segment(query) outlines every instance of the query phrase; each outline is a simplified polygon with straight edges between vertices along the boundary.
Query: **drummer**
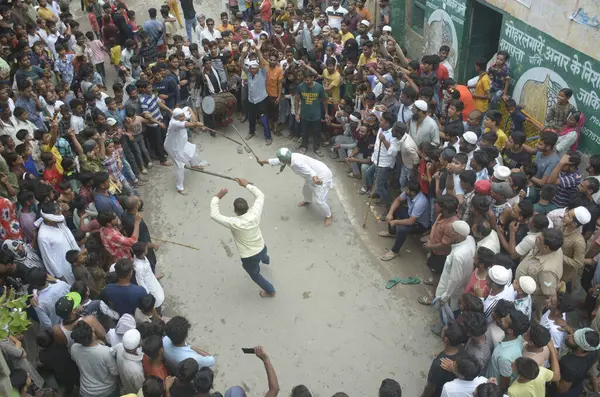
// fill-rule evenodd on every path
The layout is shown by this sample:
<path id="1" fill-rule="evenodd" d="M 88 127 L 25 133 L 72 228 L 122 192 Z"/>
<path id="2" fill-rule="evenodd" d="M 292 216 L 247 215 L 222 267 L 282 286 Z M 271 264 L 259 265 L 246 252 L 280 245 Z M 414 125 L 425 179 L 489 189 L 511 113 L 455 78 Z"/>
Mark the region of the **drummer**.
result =
<path id="1" fill-rule="evenodd" d="M 212 65 L 211 57 L 207 55 L 202 58 L 203 65 L 202 76 L 204 89 L 203 90 L 203 97 L 211 96 L 225 92 L 227 88 L 220 80 L 218 72 Z M 203 121 L 207 128 L 214 130 L 216 126 L 215 123 L 215 115 L 205 113 L 203 109 Z M 210 133 L 214 138 L 215 133 L 211 131 Z"/>
<path id="2" fill-rule="evenodd" d="M 174 108 L 168 127 L 167 134 L 164 144 L 165 150 L 174 161 L 176 166 L 176 186 L 177 192 L 183 195 L 187 195 L 183 187 L 184 177 L 184 168 L 187 163 L 192 168 L 203 169 L 208 163 L 198 158 L 196 154 L 196 145 L 189 142 L 188 139 L 187 128 L 198 127 L 204 126 L 201 122 L 185 121 L 191 117 L 189 110 L 186 115 L 187 108 L 183 109 L 179 108 Z"/>
<path id="3" fill-rule="evenodd" d="M 248 108 L 249 132 L 245 139 L 248 140 L 254 137 L 256 127 L 257 119 L 259 119 L 263 126 L 266 141 L 266 145 L 271 145 L 272 140 L 267 115 L 267 102 L 266 79 L 267 75 L 266 62 L 261 52 L 261 48 L 262 42 L 255 46 L 255 50 L 259 57 L 260 62 L 251 60 L 246 68 L 245 61 L 249 51 L 249 45 L 245 43 L 241 45 L 241 55 L 239 60 L 240 68 L 246 72 L 248 76 Z"/>

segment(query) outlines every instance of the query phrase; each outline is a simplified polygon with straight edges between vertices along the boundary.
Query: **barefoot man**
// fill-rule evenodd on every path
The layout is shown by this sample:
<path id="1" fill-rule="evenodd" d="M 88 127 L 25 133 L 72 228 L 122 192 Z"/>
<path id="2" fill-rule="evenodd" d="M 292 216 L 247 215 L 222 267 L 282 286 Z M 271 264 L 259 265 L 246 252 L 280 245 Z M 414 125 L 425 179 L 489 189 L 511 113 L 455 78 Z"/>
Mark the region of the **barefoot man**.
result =
<path id="1" fill-rule="evenodd" d="M 332 173 L 330 169 L 322 162 L 305 155 L 298 153 L 292 153 L 288 148 L 281 148 L 276 151 L 277 158 L 266 160 L 258 160 L 262 164 L 268 164 L 272 166 L 281 166 L 280 173 L 284 169 L 286 165 L 289 165 L 293 171 L 305 180 L 303 191 L 304 200 L 297 205 L 303 207 L 313 203 L 317 205 L 325 217 L 324 223 L 324 227 L 330 226 L 333 220 L 331 211 L 326 201 L 327 195 L 329 191 L 333 186 Z"/>
<path id="2" fill-rule="evenodd" d="M 168 126 L 167 135 L 164 144 L 165 150 L 174 161 L 176 166 L 176 188 L 178 192 L 183 195 L 187 195 L 183 187 L 184 177 L 184 167 L 187 163 L 192 168 L 203 169 L 203 166 L 209 164 L 205 161 L 201 161 L 196 154 L 196 145 L 188 142 L 187 128 L 200 127 L 204 126 L 202 123 L 193 121 L 186 121 L 186 116 L 184 110 L 179 108 L 175 108 Z"/>
<path id="3" fill-rule="evenodd" d="M 228 217 L 221 214 L 219 208 L 220 200 L 228 193 L 228 189 L 222 189 L 212 198 L 211 205 L 211 218 L 220 224 L 230 229 L 239 252 L 243 266 L 253 281 L 261 287 L 260 297 L 272 297 L 276 294 L 273 285 L 260 274 L 260 263 L 269 264 L 270 259 L 267 253 L 267 249 L 260 228 L 260 219 L 264 202 L 264 194 L 256 187 L 250 184 L 244 179 L 235 179 L 240 186 L 247 188 L 255 197 L 255 201 L 251 208 L 244 198 L 236 198 L 233 204 L 236 217 Z"/>

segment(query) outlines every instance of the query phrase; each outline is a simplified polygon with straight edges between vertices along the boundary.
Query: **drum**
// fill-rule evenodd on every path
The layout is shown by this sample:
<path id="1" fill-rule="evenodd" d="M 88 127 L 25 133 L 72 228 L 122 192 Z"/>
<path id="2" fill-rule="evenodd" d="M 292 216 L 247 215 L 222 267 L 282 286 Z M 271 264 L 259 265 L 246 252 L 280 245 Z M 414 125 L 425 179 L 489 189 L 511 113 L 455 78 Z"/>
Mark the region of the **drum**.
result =
<path id="1" fill-rule="evenodd" d="M 219 115 L 230 112 L 233 113 L 237 108 L 237 103 L 236 99 L 234 95 L 228 92 L 221 93 L 208 96 L 203 98 L 202 102 L 202 106 L 203 112 L 209 115 Z"/>

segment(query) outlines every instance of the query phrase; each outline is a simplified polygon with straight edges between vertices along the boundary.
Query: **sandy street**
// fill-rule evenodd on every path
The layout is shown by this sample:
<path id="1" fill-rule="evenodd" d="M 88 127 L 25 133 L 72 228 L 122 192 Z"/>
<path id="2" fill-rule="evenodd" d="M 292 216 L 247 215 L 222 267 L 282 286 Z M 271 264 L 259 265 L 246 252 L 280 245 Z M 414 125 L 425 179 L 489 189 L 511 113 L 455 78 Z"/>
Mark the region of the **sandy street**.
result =
<path id="1" fill-rule="evenodd" d="M 204 147 L 199 156 L 211 164 L 206 170 L 249 179 L 266 194 L 262 230 L 271 258 L 271 265 L 261 267 L 263 275 L 276 286 L 277 296 L 273 299 L 260 298 L 258 288 L 244 271 L 230 232 L 210 219 L 209 201 L 220 188 L 227 187 L 230 193 L 222 200 L 221 213 L 233 216 L 232 203 L 239 196 L 252 200 L 251 194 L 233 182 L 186 170 L 185 185 L 189 195 L 184 197 L 176 193 L 174 169 L 156 165 L 148 174 L 151 181 L 143 190 L 145 205 L 144 214 L 154 237 L 194 246 L 196 250 L 163 243 L 158 253 L 158 269 L 166 274 L 162 282 L 166 292 L 166 313 L 185 315 L 193 325 L 190 342 L 217 356 L 215 388 L 223 393 L 227 387 L 238 384 L 246 389 L 248 396 L 257 397 L 268 390 L 263 365 L 256 357 L 242 354 L 241 348 L 262 344 L 271 357 L 284 397 L 295 385 L 305 384 L 315 396 L 330 396 L 339 391 L 355 396 L 375 396 L 382 379 L 390 377 L 399 381 L 406 396 L 419 395 L 424 385 L 431 360 L 442 348 L 441 341 L 430 333 L 429 326 L 435 314 L 415 301 L 426 290 L 424 286 L 396 286 L 391 291 L 384 288 L 390 277 L 429 276 L 424 256 L 415 239 L 408 240 L 398 259 L 382 263 L 378 257 L 393 243 L 376 235 L 387 226 L 383 223 L 377 224 L 371 215 L 366 231 L 362 226 L 366 198 L 357 194 L 361 182 L 345 176 L 347 166 L 325 159 L 333 171 L 336 188 L 331 191 L 328 199 L 336 220 L 328 230 L 322 227 L 323 220 L 314 208 L 298 208 L 303 180 L 288 169 L 278 176 L 278 167 L 260 167 L 249 153 L 238 154 L 234 142 L 204 134 L 193 139 Z M 276 148 L 286 146 L 295 151 L 296 143 L 276 136 L 271 147 L 265 146 L 260 126 L 250 144 L 261 158 L 274 157 Z M 146 20 L 148 7 L 160 7 L 161 2 L 136 0 L 126 2 L 136 13 L 139 26 Z M 224 2 L 196 2 L 196 10 L 216 19 L 224 7 Z M 82 32 L 90 29 L 77 1 L 70 6 L 81 24 Z M 114 70 L 107 62 L 108 82 L 114 82 Z M 247 133 L 248 124 L 237 124 L 243 136 Z M 231 127 L 224 131 L 235 139 L 239 139 Z"/>

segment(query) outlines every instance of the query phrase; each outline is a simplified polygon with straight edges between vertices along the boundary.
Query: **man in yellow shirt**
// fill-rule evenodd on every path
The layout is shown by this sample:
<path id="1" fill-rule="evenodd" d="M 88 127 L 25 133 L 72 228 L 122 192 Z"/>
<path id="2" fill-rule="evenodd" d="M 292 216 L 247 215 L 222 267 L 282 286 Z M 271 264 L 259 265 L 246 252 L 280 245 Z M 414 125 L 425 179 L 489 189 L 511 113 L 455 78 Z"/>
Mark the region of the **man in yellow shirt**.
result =
<path id="1" fill-rule="evenodd" d="M 485 113 L 489 107 L 490 95 L 491 82 L 486 70 L 487 62 L 484 58 L 480 58 L 476 63 L 476 70 L 479 75 L 479 79 L 475 88 L 475 92 L 473 95 L 475 109 Z"/>
<path id="2" fill-rule="evenodd" d="M 348 40 L 350 39 L 354 39 L 354 35 L 349 30 L 348 24 L 346 21 L 342 21 L 341 24 L 341 32 L 340 32 L 342 36 L 342 43 L 344 43 Z"/>
<path id="3" fill-rule="evenodd" d="M 363 52 L 360 56 L 359 58 L 358 65 L 359 66 L 365 65 L 369 63 L 377 63 L 377 59 L 373 51 L 373 42 L 369 41 L 363 47 Z"/>
<path id="4" fill-rule="evenodd" d="M 508 138 L 504 131 L 499 128 L 502 120 L 502 112 L 495 110 L 490 110 L 485 113 L 485 116 L 483 122 L 484 132 L 483 136 L 489 133 L 496 133 L 497 137 L 496 141 L 495 146 L 500 150 L 504 149 L 508 140 Z"/>
<path id="5" fill-rule="evenodd" d="M 57 18 L 53 13 L 47 6 L 47 0 L 41 0 L 38 2 L 39 6 L 37 12 L 39 17 L 47 21 L 52 21 L 56 22 Z"/>
<path id="6" fill-rule="evenodd" d="M 341 76 L 337 69 L 337 64 L 335 58 L 329 58 L 326 63 L 326 68 L 323 72 L 324 84 L 324 88 L 328 95 L 330 101 L 333 105 L 337 105 L 340 100 L 340 96 Z"/>

